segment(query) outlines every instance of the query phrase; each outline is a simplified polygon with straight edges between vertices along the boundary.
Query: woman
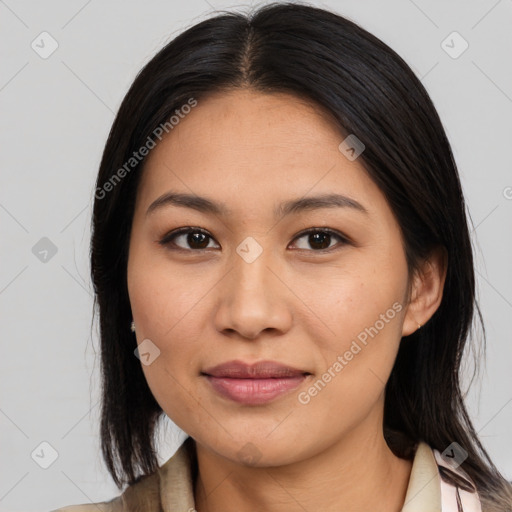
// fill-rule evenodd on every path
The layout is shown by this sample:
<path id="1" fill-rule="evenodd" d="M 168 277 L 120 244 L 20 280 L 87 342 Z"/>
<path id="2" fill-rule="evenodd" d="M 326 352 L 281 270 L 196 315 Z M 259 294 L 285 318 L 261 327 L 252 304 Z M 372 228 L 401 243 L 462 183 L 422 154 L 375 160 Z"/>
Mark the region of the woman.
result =
<path id="1" fill-rule="evenodd" d="M 482 318 L 475 297 L 474 268 L 464 202 L 457 170 L 443 126 L 425 89 L 404 61 L 380 40 L 339 15 L 311 6 L 280 3 L 264 6 L 250 16 L 226 13 L 193 26 L 168 44 L 140 72 L 123 101 L 106 144 L 97 181 L 91 252 L 92 273 L 100 317 L 103 387 L 101 434 L 104 461 L 122 494 L 108 502 L 69 507 L 59 510 L 270 511 L 435 511 L 511 511 L 512 486 L 499 472 L 480 443 L 466 410 L 459 385 L 459 367 L 475 312 Z M 159 468 L 154 447 L 156 427 L 165 414 L 189 436 L 173 457 Z"/>

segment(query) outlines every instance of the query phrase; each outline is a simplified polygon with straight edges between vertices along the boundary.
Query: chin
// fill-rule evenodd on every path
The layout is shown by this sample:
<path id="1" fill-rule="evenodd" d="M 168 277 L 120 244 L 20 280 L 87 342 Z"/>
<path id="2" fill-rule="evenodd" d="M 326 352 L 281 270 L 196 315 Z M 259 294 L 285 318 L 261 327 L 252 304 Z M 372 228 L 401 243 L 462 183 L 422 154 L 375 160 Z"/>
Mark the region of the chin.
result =
<path id="1" fill-rule="evenodd" d="M 284 442 L 279 439 L 269 440 L 266 434 L 260 437 L 252 436 L 239 436 L 235 434 L 233 438 L 237 440 L 235 444 L 231 438 L 227 439 L 225 445 L 216 442 L 209 446 L 210 449 L 237 464 L 248 467 L 273 467 L 285 465 L 295 462 L 300 459 L 300 453 L 297 452 L 297 443 L 294 436 L 288 436 L 288 442 Z"/>

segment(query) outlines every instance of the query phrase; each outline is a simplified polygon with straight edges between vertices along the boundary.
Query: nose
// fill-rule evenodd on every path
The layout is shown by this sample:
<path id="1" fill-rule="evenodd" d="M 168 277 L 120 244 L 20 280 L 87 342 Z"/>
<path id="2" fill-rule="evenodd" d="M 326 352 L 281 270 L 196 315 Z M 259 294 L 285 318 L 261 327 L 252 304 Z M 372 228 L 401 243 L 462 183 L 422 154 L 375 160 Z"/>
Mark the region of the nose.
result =
<path id="1" fill-rule="evenodd" d="M 239 337 L 249 340 L 254 340 L 260 337 L 264 331 L 277 335 L 283 334 L 291 328 L 293 318 L 292 311 L 292 304 L 294 295 L 287 286 L 285 272 L 282 267 L 272 255 L 270 250 L 263 250 L 256 259 L 245 258 L 243 252 L 234 254 L 232 262 L 232 270 L 224 277 L 222 286 L 217 287 L 218 298 L 218 305 L 215 315 L 215 326 L 217 330 L 231 337 Z"/>

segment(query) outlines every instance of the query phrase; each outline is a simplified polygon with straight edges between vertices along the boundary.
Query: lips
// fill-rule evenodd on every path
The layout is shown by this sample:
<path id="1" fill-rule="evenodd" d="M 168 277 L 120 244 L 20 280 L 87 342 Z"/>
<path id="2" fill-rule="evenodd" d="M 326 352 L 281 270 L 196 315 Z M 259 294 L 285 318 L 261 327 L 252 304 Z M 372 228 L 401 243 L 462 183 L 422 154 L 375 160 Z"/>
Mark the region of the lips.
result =
<path id="1" fill-rule="evenodd" d="M 215 377 L 224 377 L 228 378 L 251 379 L 282 378 L 293 377 L 308 374 L 308 372 L 272 361 L 261 361 L 251 365 L 240 361 L 229 361 L 207 369 L 203 371 L 204 374 Z"/>
<path id="2" fill-rule="evenodd" d="M 251 365 L 240 361 L 230 361 L 213 367 L 208 368 L 201 373 L 211 385 L 213 390 L 223 397 L 242 404 L 253 405 L 266 403 L 285 393 L 297 388 L 311 373 L 272 361 L 261 361 Z"/>

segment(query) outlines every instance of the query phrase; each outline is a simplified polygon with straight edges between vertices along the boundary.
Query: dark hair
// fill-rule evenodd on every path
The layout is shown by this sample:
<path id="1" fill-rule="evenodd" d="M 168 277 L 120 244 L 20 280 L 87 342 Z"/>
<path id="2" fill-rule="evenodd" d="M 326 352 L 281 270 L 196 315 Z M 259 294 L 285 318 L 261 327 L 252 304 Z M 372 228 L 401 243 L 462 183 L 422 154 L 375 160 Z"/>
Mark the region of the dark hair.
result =
<path id="1" fill-rule="evenodd" d="M 164 413 L 147 385 L 139 360 L 134 355 L 136 340 L 129 327 L 132 318 L 127 286 L 127 257 L 135 200 L 144 160 L 127 170 L 126 161 L 153 136 L 156 128 L 167 122 L 176 109 L 194 99 L 199 102 L 211 93 L 247 88 L 263 93 L 285 92 L 308 99 L 335 120 L 342 135 L 355 134 L 366 146 L 359 160 L 385 196 L 401 228 L 410 277 L 437 246 L 447 253 L 447 273 L 441 305 L 426 325 L 403 340 L 386 388 L 384 419 L 386 441 L 398 456 L 406 456 L 420 439 L 442 452 L 455 440 L 469 453 L 462 466 L 481 493 L 482 505 L 504 503 L 508 485 L 481 444 L 468 415 L 459 381 L 460 362 L 476 312 L 483 327 L 482 315 L 476 301 L 473 256 L 462 191 L 454 158 L 444 129 L 427 91 L 402 58 L 377 38 L 349 20 L 321 8 L 293 3 L 277 3 L 264 6 L 249 15 L 226 11 L 191 27 L 167 44 L 140 71 L 121 104 L 104 149 L 96 186 L 91 247 L 91 270 L 100 318 L 102 377 L 101 443 L 104 460 L 116 485 L 132 484 L 158 468 L 154 431 Z"/>

